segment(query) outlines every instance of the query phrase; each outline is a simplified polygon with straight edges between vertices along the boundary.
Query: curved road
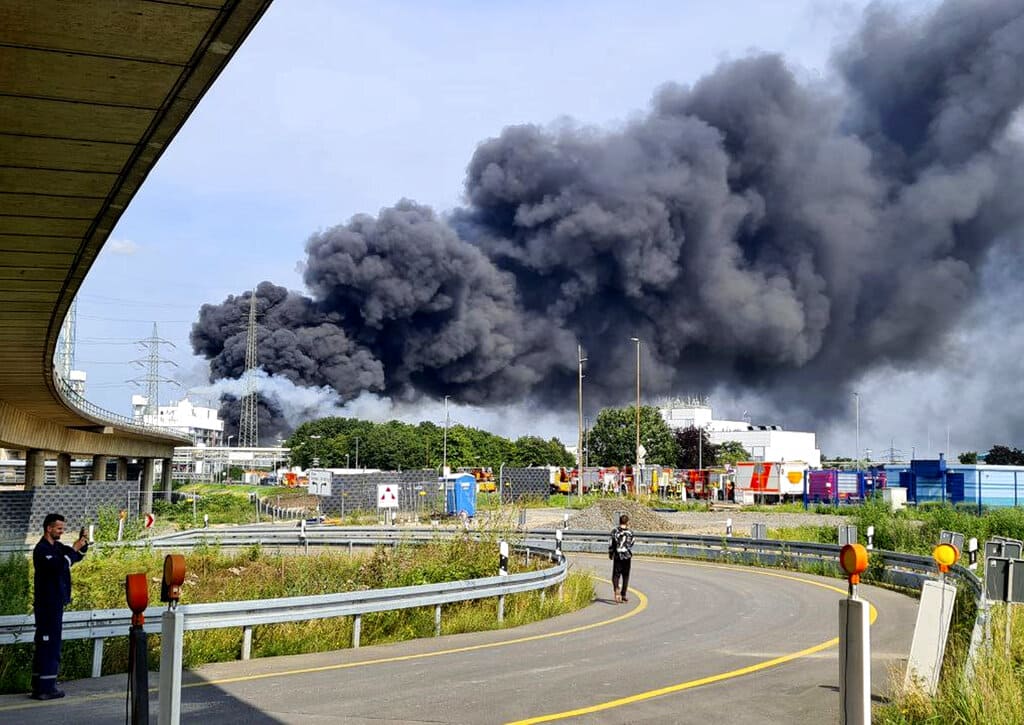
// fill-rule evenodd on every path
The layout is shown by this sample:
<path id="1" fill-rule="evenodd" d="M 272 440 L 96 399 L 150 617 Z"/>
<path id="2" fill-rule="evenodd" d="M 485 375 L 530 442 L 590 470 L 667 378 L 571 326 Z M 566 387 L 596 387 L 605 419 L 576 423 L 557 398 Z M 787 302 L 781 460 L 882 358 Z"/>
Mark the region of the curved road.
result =
<path id="1" fill-rule="evenodd" d="M 634 592 L 625 606 L 612 603 L 607 560 L 580 555 L 573 565 L 598 572 L 596 603 L 580 612 L 516 629 L 445 637 L 328 653 L 208 665 L 186 673 L 182 701 L 182 723 L 489 723 L 567 721 L 578 723 L 825 723 L 838 721 L 837 600 L 846 594 L 842 581 L 770 569 L 718 566 L 683 560 L 634 559 Z M 0 721 L 26 723 L 124 723 L 124 675 L 66 683 L 67 699 L 38 704 L 21 695 L 0 696 Z M 906 660 L 918 604 L 913 598 L 865 586 L 862 593 L 878 610 L 872 629 L 873 681 L 876 696 L 884 693 L 890 666 Z"/>

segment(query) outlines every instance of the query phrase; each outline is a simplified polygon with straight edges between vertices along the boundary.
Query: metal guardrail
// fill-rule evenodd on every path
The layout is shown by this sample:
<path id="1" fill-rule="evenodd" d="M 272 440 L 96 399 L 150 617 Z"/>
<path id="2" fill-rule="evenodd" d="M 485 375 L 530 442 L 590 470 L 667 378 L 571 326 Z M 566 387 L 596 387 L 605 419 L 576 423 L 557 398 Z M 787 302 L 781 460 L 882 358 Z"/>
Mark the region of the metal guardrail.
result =
<path id="1" fill-rule="evenodd" d="M 505 595 L 559 585 L 567 575 L 564 561 L 547 570 L 506 576 L 393 589 L 359 591 L 317 596 L 185 605 L 178 608 L 184 615 L 185 630 L 244 627 L 242 659 L 247 659 L 252 625 L 348 616 L 415 607 L 435 606 L 438 633 L 441 604 L 491 597 L 501 598 Z M 422 543 L 437 538 L 479 534 L 456 529 L 341 528 L 317 524 L 304 527 L 255 525 L 222 529 L 194 529 L 122 545 L 186 550 L 200 545 L 241 546 L 372 546 Z M 669 533 L 635 532 L 634 552 L 641 554 L 680 556 L 712 561 L 769 565 L 817 562 L 838 565 L 839 545 Z M 131 616 L 129 609 L 65 612 L 64 639 L 92 639 L 94 643 L 93 675 L 99 676 L 103 638 L 127 634 Z M 936 569 L 931 557 L 873 549 L 872 554 L 882 558 L 884 581 L 900 586 L 919 589 L 924 580 L 935 577 Z M 606 554 L 609 534 L 604 531 L 563 530 L 562 550 Z M 35 626 L 31 615 L 0 616 L 0 645 L 31 641 Z M 526 533 L 520 548 L 546 555 L 554 552 L 555 530 L 539 530 Z M 979 604 L 983 599 L 983 586 L 976 574 L 957 564 L 948 574 L 969 587 Z M 159 620 L 155 617 L 146 624 L 146 632 L 160 632 Z M 4 547 L 11 551 L 27 551 L 27 546 Z M 358 646 L 358 627 L 354 627 L 354 646 Z"/>
<path id="2" fill-rule="evenodd" d="M 141 424 L 131 418 L 106 410 L 91 402 L 75 390 L 68 381 L 63 378 L 54 369 L 53 378 L 57 393 L 68 406 L 81 411 L 103 422 L 140 433 L 157 435 L 179 440 L 184 444 L 189 444 L 193 442 L 189 436 L 166 428 Z"/>
<path id="3" fill-rule="evenodd" d="M 184 620 L 184 631 L 237 627 L 243 627 L 242 659 L 249 659 L 252 626 L 319 619 L 352 616 L 357 619 L 353 631 L 353 647 L 359 647 L 359 619 L 363 614 L 419 607 L 435 607 L 435 634 L 440 635 L 441 605 L 478 599 L 498 597 L 498 620 L 503 620 L 505 596 L 562 585 L 567 575 L 567 564 L 562 560 L 549 569 L 509 575 L 407 587 L 346 592 L 322 595 L 182 605 L 176 608 Z M 104 638 L 127 635 L 131 622 L 131 610 L 124 608 L 64 612 L 63 639 L 91 639 L 93 643 L 92 677 L 100 677 Z M 33 615 L 0 616 L 0 645 L 32 642 L 35 629 Z M 196 530 L 129 544 L 165 548 L 190 548 L 221 533 L 216 530 Z M 285 531 L 234 532 L 228 545 L 252 545 L 269 536 L 277 543 L 299 545 L 295 528 Z M 392 532 L 378 530 L 376 539 L 370 530 L 363 530 L 355 537 L 332 537 L 332 544 L 356 542 L 373 546 L 400 541 Z M 147 608 L 146 633 L 161 633 L 161 623 L 158 609 Z"/>

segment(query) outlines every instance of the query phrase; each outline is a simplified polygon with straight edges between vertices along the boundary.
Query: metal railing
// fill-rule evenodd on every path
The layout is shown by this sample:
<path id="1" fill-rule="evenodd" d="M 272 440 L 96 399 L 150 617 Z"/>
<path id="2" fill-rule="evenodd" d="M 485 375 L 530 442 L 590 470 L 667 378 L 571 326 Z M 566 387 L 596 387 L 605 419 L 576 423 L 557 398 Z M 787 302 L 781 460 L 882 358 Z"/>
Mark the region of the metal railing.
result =
<path id="1" fill-rule="evenodd" d="M 506 576 L 393 589 L 363 591 L 305 597 L 184 605 L 177 608 L 184 614 L 185 630 L 243 627 L 242 659 L 248 659 L 253 625 L 347 616 L 416 607 L 436 606 L 437 634 L 440 630 L 440 607 L 446 603 L 498 596 L 503 601 L 505 595 L 562 584 L 567 574 L 564 561 L 547 570 Z M 320 525 L 302 527 L 254 525 L 221 529 L 193 529 L 138 542 L 123 545 L 184 550 L 210 544 L 227 547 L 255 545 L 284 547 L 339 546 L 358 547 L 423 543 L 431 539 L 480 534 L 452 529 L 342 528 Z M 833 565 L 838 570 L 839 545 L 735 537 L 635 532 L 634 553 L 695 558 L 708 561 L 776 566 L 812 563 Z M 92 639 L 94 643 L 93 675 L 98 677 L 104 637 L 126 635 L 130 621 L 130 610 L 67 611 L 64 620 L 64 639 Z M 873 549 L 872 554 L 881 558 L 883 569 L 877 573 L 884 582 L 918 590 L 925 580 L 936 577 L 936 567 L 931 557 Z M 607 553 L 608 531 L 562 531 L 562 551 Z M 0 645 L 31 641 L 34 629 L 31 615 L 0 616 Z M 519 547 L 527 554 L 551 555 L 555 547 L 555 530 L 528 532 Z M 983 584 L 968 568 L 957 565 L 947 574 L 969 588 L 979 604 L 983 603 Z M 160 632 L 158 620 L 146 623 L 146 632 Z M 358 646 L 359 626 L 353 626 L 353 646 Z M 11 546 L 9 551 L 25 551 L 28 546 Z"/>
<path id="2" fill-rule="evenodd" d="M 192 444 L 192 439 L 185 434 L 165 428 L 141 424 L 131 418 L 104 409 L 88 400 L 72 387 L 70 382 L 61 377 L 55 369 L 53 373 L 54 387 L 64 403 L 69 406 L 97 419 L 99 422 L 106 423 L 140 433 L 157 435 L 178 440 L 185 444 Z"/>
<path id="3" fill-rule="evenodd" d="M 252 626 L 350 616 L 355 617 L 352 647 L 359 647 L 361 615 L 370 613 L 431 606 L 435 608 L 435 635 L 440 635 L 442 605 L 458 602 L 498 597 L 497 618 L 502 622 L 504 614 L 504 598 L 508 595 L 560 586 L 567 576 L 567 565 L 563 559 L 547 569 L 516 574 L 408 587 L 355 591 L 322 595 L 182 605 L 176 608 L 183 618 L 185 631 L 238 627 L 243 629 L 242 660 L 250 657 Z M 93 643 L 92 677 L 100 677 L 104 638 L 127 635 L 131 622 L 131 612 L 128 608 L 69 611 L 64 614 L 63 639 L 91 639 Z M 32 642 L 34 635 L 34 619 L 32 615 L 0 616 L 0 645 Z M 216 530 L 199 530 L 190 537 L 179 534 L 151 540 L 140 545 L 164 548 L 189 548 L 201 543 L 203 531 L 218 538 Z M 375 546 L 399 541 L 388 532 L 375 539 L 367 530 L 355 537 L 347 537 L 343 543 L 356 542 L 360 545 Z M 250 545 L 263 542 L 268 532 L 245 532 L 231 538 L 229 544 Z M 160 633 L 161 625 L 158 608 L 152 607 L 147 610 L 146 633 Z M 287 542 L 278 539 L 279 543 L 298 544 L 295 528 L 287 532 L 290 536 Z M 342 542 L 334 537 L 334 546 Z"/>

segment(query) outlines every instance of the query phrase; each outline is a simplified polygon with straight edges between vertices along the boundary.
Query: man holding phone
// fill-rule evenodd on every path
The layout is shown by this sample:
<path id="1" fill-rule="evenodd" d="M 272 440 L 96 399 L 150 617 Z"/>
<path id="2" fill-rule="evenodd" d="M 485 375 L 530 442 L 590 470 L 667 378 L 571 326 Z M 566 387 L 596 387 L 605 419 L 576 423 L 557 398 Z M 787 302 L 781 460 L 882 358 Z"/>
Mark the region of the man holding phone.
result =
<path id="1" fill-rule="evenodd" d="M 62 636 L 62 623 L 64 607 L 71 602 L 71 566 L 84 558 L 88 545 L 85 529 L 81 529 L 79 537 L 71 546 L 59 542 L 65 528 L 65 517 L 57 513 L 49 513 L 43 521 L 43 535 L 33 550 L 34 588 L 35 649 L 32 672 L 32 699 L 49 700 L 63 697 L 65 693 L 56 687 L 61 654 Z"/>

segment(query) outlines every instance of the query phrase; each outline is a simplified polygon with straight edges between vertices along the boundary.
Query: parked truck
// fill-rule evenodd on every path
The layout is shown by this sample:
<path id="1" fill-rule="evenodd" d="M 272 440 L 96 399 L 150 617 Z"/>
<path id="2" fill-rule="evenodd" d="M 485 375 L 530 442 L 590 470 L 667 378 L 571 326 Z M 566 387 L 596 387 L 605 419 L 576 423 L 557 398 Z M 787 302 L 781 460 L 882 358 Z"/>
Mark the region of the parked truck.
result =
<path id="1" fill-rule="evenodd" d="M 737 502 L 752 503 L 758 500 L 771 501 L 782 501 L 795 500 L 803 495 L 804 475 L 808 468 L 807 462 L 797 461 L 771 462 L 753 461 L 736 463 L 735 488 Z"/>

